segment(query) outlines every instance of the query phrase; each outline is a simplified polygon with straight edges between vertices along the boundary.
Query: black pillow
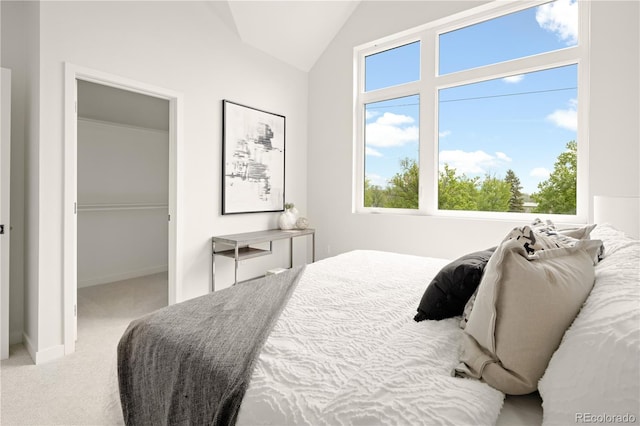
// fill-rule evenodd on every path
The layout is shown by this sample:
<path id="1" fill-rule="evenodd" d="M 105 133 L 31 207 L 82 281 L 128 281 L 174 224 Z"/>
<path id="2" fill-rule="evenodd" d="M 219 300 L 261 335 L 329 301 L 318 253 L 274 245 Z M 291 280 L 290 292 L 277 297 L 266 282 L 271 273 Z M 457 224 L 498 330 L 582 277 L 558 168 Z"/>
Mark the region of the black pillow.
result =
<path id="1" fill-rule="evenodd" d="M 424 320 L 439 320 L 460 315 L 463 313 L 465 305 L 480 283 L 486 264 L 497 247 L 468 254 L 453 261 L 440 270 L 428 286 L 421 300 L 414 320 L 418 322 Z"/>

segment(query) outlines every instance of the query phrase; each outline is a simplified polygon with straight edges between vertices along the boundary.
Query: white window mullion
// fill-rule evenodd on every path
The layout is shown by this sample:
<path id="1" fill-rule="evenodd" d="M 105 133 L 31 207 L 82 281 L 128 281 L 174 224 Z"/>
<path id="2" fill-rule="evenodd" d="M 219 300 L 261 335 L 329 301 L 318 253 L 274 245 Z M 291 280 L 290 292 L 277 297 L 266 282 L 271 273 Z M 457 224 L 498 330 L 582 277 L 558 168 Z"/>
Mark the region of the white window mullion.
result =
<path id="1" fill-rule="evenodd" d="M 361 53 L 355 56 L 354 65 L 356 71 L 355 76 L 354 87 L 355 87 L 353 111 L 354 123 L 354 129 L 353 136 L 354 140 L 353 159 L 353 170 L 352 181 L 354 198 L 352 200 L 352 212 L 363 212 L 365 169 L 364 159 L 365 147 L 365 137 L 364 128 L 365 124 L 364 115 L 364 104 L 363 97 L 365 82 L 365 55 Z"/>
<path id="2" fill-rule="evenodd" d="M 437 209 L 438 161 L 438 108 L 436 92 L 437 40 L 435 32 L 431 30 L 424 33 L 421 55 L 421 81 L 422 89 L 420 101 L 420 150 L 419 154 L 420 168 L 420 189 L 419 198 L 420 212 L 426 214 L 433 214 Z"/>
<path id="3" fill-rule="evenodd" d="M 400 98 L 420 94 L 421 86 L 419 81 L 391 87 L 383 89 L 379 89 L 374 91 L 363 93 L 360 96 L 363 105 L 381 101 Z"/>
<path id="4" fill-rule="evenodd" d="M 436 78 L 438 88 L 445 88 L 475 83 L 491 79 L 495 79 L 517 74 L 522 74 L 574 64 L 578 55 L 578 46 L 564 49 L 494 64 L 438 76 Z"/>
<path id="5" fill-rule="evenodd" d="M 512 13 L 547 3 L 554 0 L 508 0 L 504 1 L 492 1 L 480 6 L 458 13 L 457 15 L 443 18 L 438 22 L 430 26 L 437 29 L 437 35 L 460 29 L 462 27 L 471 26 L 477 24 Z"/>
<path id="6" fill-rule="evenodd" d="M 578 99 L 577 160 L 577 184 L 576 192 L 577 220 L 581 222 L 587 222 L 593 219 L 588 215 L 591 210 L 589 192 L 589 146 L 590 90 L 588 90 L 590 77 L 590 58 L 589 43 L 591 8 L 591 2 L 582 2 L 580 5 L 579 24 L 579 30 L 580 38 L 578 46 L 581 59 L 578 64 Z"/>

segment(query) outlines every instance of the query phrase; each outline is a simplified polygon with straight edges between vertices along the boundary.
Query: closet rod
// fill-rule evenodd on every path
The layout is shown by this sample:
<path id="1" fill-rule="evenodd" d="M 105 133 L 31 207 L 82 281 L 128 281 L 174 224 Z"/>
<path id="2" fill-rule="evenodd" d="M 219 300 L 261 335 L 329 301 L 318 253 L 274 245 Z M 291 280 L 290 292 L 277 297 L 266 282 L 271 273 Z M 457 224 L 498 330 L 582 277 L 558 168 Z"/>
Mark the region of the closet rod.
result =
<path id="1" fill-rule="evenodd" d="M 137 210 L 160 209 L 168 209 L 168 203 L 95 203 L 91 204 L 87 203 L 86 204 L 80 203 L 78 206 L 78 211 L 101 211 L 124 210 Z"/>
<path id="2" fill-rule="evenodd" d="M 136 130 L 148 132 L 164 134 L 168 134 L 169 131 L 161 129 L 149 127 L 140 126 L 131 124 L 118 123 L 110 121 L 95 119 L 84 117 L 78 117 L 78 122 L 83 122 L 89 124 L 126 129 Z"/>

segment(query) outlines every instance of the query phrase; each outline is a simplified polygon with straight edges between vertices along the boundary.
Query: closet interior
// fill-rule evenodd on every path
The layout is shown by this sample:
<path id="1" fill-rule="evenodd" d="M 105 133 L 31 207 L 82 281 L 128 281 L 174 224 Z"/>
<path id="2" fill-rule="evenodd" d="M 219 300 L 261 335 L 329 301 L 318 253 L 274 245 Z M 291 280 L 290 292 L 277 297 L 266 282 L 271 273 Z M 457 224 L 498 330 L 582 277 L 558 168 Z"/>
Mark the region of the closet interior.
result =
<path id="1" fill-rule="evenodd" d="M 81 288 L 166 272 L 168 263 L 169 124 L 169 101 L 90 82 L 78 80 L 77 161 L 77 287 Z"/>

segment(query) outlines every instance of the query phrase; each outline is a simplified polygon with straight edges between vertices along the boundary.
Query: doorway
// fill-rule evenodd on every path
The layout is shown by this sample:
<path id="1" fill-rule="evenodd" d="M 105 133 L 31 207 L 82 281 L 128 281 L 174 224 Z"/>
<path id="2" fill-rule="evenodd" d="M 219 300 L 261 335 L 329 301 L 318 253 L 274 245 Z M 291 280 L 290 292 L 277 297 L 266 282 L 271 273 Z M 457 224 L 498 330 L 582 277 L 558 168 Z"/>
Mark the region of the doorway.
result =
<path id="1" fill-rule="evenodd" d="M 168 285 L 167 277 L 168 259 L 169 100 L 128 91 L 82 80 L 77 81 L 77 323 L 84 323 L 86 318 L 93 318 L 98 310 L 119 317 L 128 312 L 135 313 L 135 307 L 149 300 L 159 300 L 152 307 L 166 306 Z M 114 305 L 123 307 L 124 313 L 113 309 Z M 78 332 L 76 341 L 83 335 Z"/>
<path id="2" fill-rule="evenodd" d="M 167 297 L 169 305 L 178 301 L 179 251 L 179 150 L 181 135 L 181 94 L 97 71 L 66 64 L 65 69 L 65 160 L 64 257 L 64 336 L 65 355 L 74 352 L 77 333 L 78 289 L 167 270 Z"/>

